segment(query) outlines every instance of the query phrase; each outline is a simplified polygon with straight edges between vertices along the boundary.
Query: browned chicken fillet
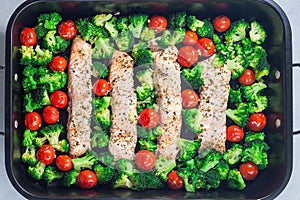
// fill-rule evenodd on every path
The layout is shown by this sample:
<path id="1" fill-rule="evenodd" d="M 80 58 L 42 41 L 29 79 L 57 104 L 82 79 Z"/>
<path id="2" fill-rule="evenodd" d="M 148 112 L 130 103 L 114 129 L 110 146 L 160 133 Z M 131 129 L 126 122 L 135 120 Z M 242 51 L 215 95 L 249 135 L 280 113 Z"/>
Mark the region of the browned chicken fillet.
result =
<path id="1" fill-rule="evenodd" d="M 136 109 L 137 103 L 137 99 L 135 93 L 133 75 L 133 60 L 127 53 L 120 51 L 116 50 L 113 55 L 110 69 L 110 73 L 109 77 L 111 86 L 111 103 L 112 115 L 110 133 L 110 139 L 109 143 L 108 148 L 111 154 L 114 155 L 115 160 L 118 160 L 122 158 L 133 160 L 134 158 L 134 151 L 136 146 L 137 140 L 137 113 Z"/>
<path id="2" fill-rule="evenodd" d="M 199 153 L 206 149 L 214 149 L 220 152 L 225 152 L 226 132 L 226 112 L 229 93 L 230 87 L 229 83 L 231 76 L 231 72 L 224 66 L 219 67 L 215 67 L 212 63 L 215 56 L 213 56 L 205 60 L 198 63 L 205 67 L 204 68 L 201 75 L 204 80 L 204 83 L 200 90 L 200 101 L 199 110 L 202 115 L 201 128 L 202 126 L 202 133 L 198 134 L 198 138 L 202 139 L 201 145 L 199 149 Z"/>
<path id="3" fill-rule="evenodd" d="M 68 82 L 69 104 L 67 110 L 69 114 L 68 116 L 67 129 L 67 136 L 70 146 L 70 154 L 72 158 L 78 157 L 86 153 L 87 150 L 90 149 L 90 137 L 91 131 L 90 124 L 90 120 L 92 113 L 92 83 L 91 79 L 92 71 L 92 54 L 91 45 L 83 41 L 81 37 L 77 36 L 73 40 L 68 69 Z"/>
<path id="4" fill-rule="evenodd" d="M 158 155 L 162 155 L 168 159 L 176 159 L 179 149 L 177 143 L 180 137 L 182 122 L 181 112 L 182 110 L 181 85 L 180 72 L 180 65 L 176 62 L 178 51 L 176 47 L 172 46 L 164 50 L 153 53 L 154 59 L 154 80 L 155 88 L 158 94 L 157 101 L 159 108 L 159 112 L 161 119 L 160 126 L 162 130 L 162 134 L 158 137 Z"/>

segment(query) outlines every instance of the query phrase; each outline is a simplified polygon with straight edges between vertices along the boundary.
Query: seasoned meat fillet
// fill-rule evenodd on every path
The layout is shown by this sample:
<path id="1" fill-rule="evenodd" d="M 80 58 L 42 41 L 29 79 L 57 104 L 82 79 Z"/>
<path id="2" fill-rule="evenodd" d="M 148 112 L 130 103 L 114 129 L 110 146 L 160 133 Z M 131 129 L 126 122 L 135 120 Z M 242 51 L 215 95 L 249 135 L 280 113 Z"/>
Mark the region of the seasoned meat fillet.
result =
<path id="1" fill-rule="evenodd" d="M 201 122 L 202 129 L 202 133 L 198 134 L 198 138 L 202 139 L 201 145 L 199 149 L 199 154 L 206 148 L 210 149 L 214 149 L 220 152 L 225 152 L 226 132 L 226 111 L 229 93 L 230 87 L 229 82 L 231 77 L 231 73 L 225 66 L 219 67 L 213 66 L 212 62 L 215 56 L 213 56 L 205 60 L 198 63 L 205 67 L 201 75 L 204 80 L 204 84 L 200 90 L 200 101 L 199 110 L 201 113 L 203 118 Z"/>
<path id="2" fill-rule="evenodd" d="M 127 53 L 116 50 L 113 55 L 110 69 L 110 73 L 109 77 L 111 86 L 111 98 L 112 120 L 110 131 L 110 139 L 109 143 L 108 148 L 111 154 L 114 155 L 115 160 L 118 160 L 124 158 L 131 160 L 135 159 L 134 158 L 134 151 L 136 146 L 137 138 L 137 110 L 136 112 L 137 101 L 135 93 L 133 75 L 133 60 Z"/>
<path id="3" fill-rule="evenodd" d="M 86 153 L 87 150 L 90 149 L 90 136 L 91 132 L 90 123 L 90 119 L 92 115 L 92 86 L 91 75 L 92 57 L 91 45 L 82 40 L 83 39 L 78 36 L 73 40 L 68 69 L 68 82 L 69 104 L 67 110 L 69 114 L 68 116 L 67 129 L 67 136 L 70 146 L 70 153 L 71 157 L 78 157 Z"/>
<path id="4" fill-rule="evenodd" d="M 158 137 L 158 155 L 162 155 L 169 159 L 175 159 L 179 150 L 177 143 L 180 137 L 182 122 L 181 112 L 182 110 L 181 87 L 180 70 L 180 65 L 176 62 L 178 51 L 176 47 L 172 46 L 164 50 L 153 53 L 154 57 L 154 80 L 155 88 L 158 94 L 157 101 L 159 108 L 159 112 L 161 119 L 160 126 L 162 130 L 162 134 Z"/>

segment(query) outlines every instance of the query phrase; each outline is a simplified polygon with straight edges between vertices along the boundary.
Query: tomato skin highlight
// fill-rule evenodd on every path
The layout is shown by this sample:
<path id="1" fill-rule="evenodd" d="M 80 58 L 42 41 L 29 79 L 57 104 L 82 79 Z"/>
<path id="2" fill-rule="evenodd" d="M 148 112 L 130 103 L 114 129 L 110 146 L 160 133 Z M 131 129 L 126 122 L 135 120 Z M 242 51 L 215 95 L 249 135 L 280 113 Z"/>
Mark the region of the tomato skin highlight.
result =
<path id="1" fill-rule="evenodd" d="M 200 38 L 195 46 L 197 50 L 199 50 L 201 54 L 201 56 L 206 57 L 208 57 L 214 54 L 215 50 L 215 46 L 212 40 L 208 38 Z"/>
<path id="2" fill-rule="evenodd" d="M 255 81 L 255 75 L 253 71 L 254 70 L 248 69 L 246 69 L 242 75 L 238 78 L 239 83 L 242 85 L 248 86 L 253 84 Z"/>
<path id="3" fill-rule="evenodd" d="M 43 163 L 47 165 L 49 165 L 54 161 L 55 157 L 55 151 L 53 147 L 50 145 L 46 144 L 44 145 L 38 150 L 36 155 L 38 160 Z"/>
<path id="4" fill-rule="evenodd" d="M 259 170 L 258 166 L 255 164 L 249 161 L 249 162 L 242 163 L 239 167 L 239 170 L 243 178 L 244 179 L 249 181 L 250 180 L 254 180 L 258 174 Z"/>
<path id="5" fill-rule="evenodd" d="M 160 33 L 164 31 L 167 27 L 167 19 L 163 16 L 154 16 L 150 17 L 149 25 L 148 23 L 149 28 L 153 29 L 156 33 Z"/>
<path id="6" fill-rule="evenodd" d="M 152 170 L 156 162 L 156 158 L 154 154 L 148 150 L 141 150 L 137 152 L 135 156 L 135 162 L 138 168 L 142 171 L 147 171 Z"/>
<path id="7" fill-rule="evenodd" d="M 227 16 L 221 15 L 219 16 L 218 16 L 213 20 L 213 24 L 214 28 L 217 32 L 224 32 L 228 30 L 230 26 L 231 22 L 229 18 Z"/>
<path id="8" fill-rule="evenodd" d="M 68 171 L 72 169 L 73 165 L 71 157 L 70 157 L 67 155 L 59 155 L 56 159 L 55 164 L 56 162 L 56 165 L 58 168 L 59 169 L 62 171 Z"/>
<path id="9" fill-rule="evenodd" d="M 198 40 L 198 36 L 196 32 L 190 30 L 186 30 L 185 37 L 183 41 L 183 44 L 192 46 L 196 44 Z"/>
<path id="10" fill-rule="evenodd" d="M 138 123 L 144 127 L 147 128 L 155 128 L 160 122 L 160 116 L 156 110 L 149 108 L 145 108 L 144 111 L 143 109 L 139 115 Z"/>
<path id="11" fill-rule="evenodd" d="M 183 66 L 188 68 L 192 66 L 192 65 L 198 61 L 198 53 L 196 49 L 194 47 L 190 46 L 184 46 L 179 49 L 178 58 L 178 60 L 179 64 Z"/>
<path id="12" fill-rule="evenodd" d="M 33 131 L 37 130 L 41 127 L 42 121 L 40 114 L 36 112 L 30 112 L 25 115 L 24 123 L 26 128 Z"/>
<path id="13" fill-rule="evenodd" d="M 97 96 L 103 96 L 107 95 L 110 89 L 110 84 L 104 79 L 99 79 L 94 83 L 93 88 L 94 94 Z"/>
<path id="14" fill-rule="evenodd" d="M 172 170 L 167 176 L 167 184 L 170 189 L 175 190 L 180 190 L 184 187 L 184 183 L 182 178 L 179 176 L 178 175 L 176 170 Z"/>
<path id="15" fill-rule="evenodd" d="M 59 112 L 57 108 L 53 106 L 46 106 L 43 110 L 43 117 L 44 121 L 48 124 L 52 124 L 56 123 L 59 119 Z"/>
<path id="16" fill-rule="evenodd" d="M 235 142 L 240 142 L 244 137 L 244 132 L 242 128 L 236 125 L 232 125 L 228 127 L 227 126 L 226 134 L 226 138 L 228 141 Z"/>
<path id="17" fill-rule="evenodd" d="M 71 20 L 68 20 L 61 22 L 58 27 L 58 33 L 63 39 L 68 40 L 72 39 L 76 36 L 77 32 L 77 29 L 74 22 Z"/>
<path id="18" fill-rule="evenodd" d="M 85 169 L 87 170 L 82 170 L 79 174 L 77 178 L 77 182 L 80 188 L 84 189 L 88 189 L 93 187 L 97 185 L 98 181 L 97 177 L 95 173 L 93 171 L 89 170 Z"/>
<path id="19" fill-rule="evenodd" d="M 267 119 L 265 115 L 262 113 L 254 113 L 250 115 L 247 125 L 247 129 L 248 127 L 251 131 L 258 132 L 264 129 L 267 123 Z"/>
<path id="20" fill-rule="evenodd" d="M 194 90 L 188 89 L 184 90 L 181 93 L 182 100 L 182 104 L 184 108 L 191 108 L 195 107 L 198 103 L 199 102 L 199 98 L 197 94 Z"/>
<path id="21" fill-rule="evenodd" d="M 57 70 L 55 71 L 63 72 L 67 67 L 67 61 L 64 57 L 60 56 L 57 56 L 53 57 L 49 64 L 49 68 L 52 70 Z"/>
<path id="22" fill-rule="evenodd" d="M 51 104 L 58 108 L 62 108 L 66 107 L 66 106 L 68 103 L 68 97 L 66 93 L 60 90 L 58 90 L 54 92 L 50 95 L 50 100 Z"/>
<path id="23" fill-rule="evenodd" d="M 21 31 L 20 36 L 20 38 L 19 38 L 22 45 L 29 46 L 27 47 L 32 46 L 33 46 L 37 44 L 37 38 L 34 28 L 25 28 Z"/>

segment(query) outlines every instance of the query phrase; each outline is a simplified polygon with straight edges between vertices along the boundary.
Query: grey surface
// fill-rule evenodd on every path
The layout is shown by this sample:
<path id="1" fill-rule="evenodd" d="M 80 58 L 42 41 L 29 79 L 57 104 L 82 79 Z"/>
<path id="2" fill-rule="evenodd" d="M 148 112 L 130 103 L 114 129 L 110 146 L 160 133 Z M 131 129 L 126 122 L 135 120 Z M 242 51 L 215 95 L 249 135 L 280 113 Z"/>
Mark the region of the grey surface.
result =
<path id="1" fill-rule="evenodd" d="M 293 41 L 293 63 L 300 63 L 300 53 L 299 49 L 300 45 L 300 34 L 299 36 L 300 29 L 299 22 L 300 14 L 299 10 L 300 4 L 300 0 L 275 0 L 283 9 L 287 15 L 290 21 L 292 29 Z M 295 159 L 300 156 L 300 135 L 295 135 L 293 143 L 294 147 L 293 148 L 293 170 L 291 178 L 287 186 L 283 192 L 275 199 L 279 200 L 296 200 L 300 199 L 299 193 L 300 177 L 300 163 L 299 159 Z M 24 199 L 12 186 L 8 179 L 5 169 L 4 156 L 4 137 L 0 135 L 0 186 L 1 190 L 0 195 L 0 199 L 7 199 L 11 200 L 18 199 Z M 4 37 L 6 26 L 9 18 L 15 8 L 23 2 L 23 0 L 0 0 L 1 5 L 0 10 L 0 65 L 4 65 L 4 43 L 5 45 Z M 300 88 L 300 68 L 295 70 L 294 71 L 293 79 L 294 81 L 293 95 L 294 103 L 294 113 L 293 111 L 294 119 L 293 123 L 294 125 L 294 130 L 300 130 L 300 103 L 298 102 L 300 98 L 300 94 L 298 91 Z M 2 97 L 4 94 L 0 93 L 1 98 L 0 105 L 1 110 L 3 110 L 3 106 Z M 1 87 L 3 83 L 3 79 L 0 75 L 0 81 Z M 3 127 L 4 122 L 0 120 L 0 127 Z"/>

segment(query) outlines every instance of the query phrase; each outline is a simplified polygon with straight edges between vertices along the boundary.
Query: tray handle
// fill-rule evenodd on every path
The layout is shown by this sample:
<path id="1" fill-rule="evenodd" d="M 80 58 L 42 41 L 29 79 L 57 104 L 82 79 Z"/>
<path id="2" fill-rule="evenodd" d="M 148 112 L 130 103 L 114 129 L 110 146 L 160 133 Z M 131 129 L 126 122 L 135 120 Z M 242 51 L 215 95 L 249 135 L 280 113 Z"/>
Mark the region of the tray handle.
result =
<path id="1" fill-rule="evenodd" d="M 5 114 L 4 110 L 5 106 L 4 108 L 5 102 L 5 94 L 4 96 L 5 92 L 5 66 L 1 65 L 0 66 L 0 95 L 1 93 L 0 98 L 0 135 L 4 135 L 4 124 L 5 124 L 4 122 Z"/>
<path id="2" fill-rule="evenodd" d="M 300 67 L 300 63 L 296 63 L 292 64 L 292 66 L 293 68 L 298 67 Z M 296 135 L 296 134 L 300 134 L 300 130 L 295 130 L 297 131 L 293 130 L 293 134 Z"/>

